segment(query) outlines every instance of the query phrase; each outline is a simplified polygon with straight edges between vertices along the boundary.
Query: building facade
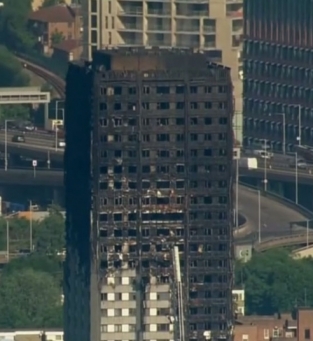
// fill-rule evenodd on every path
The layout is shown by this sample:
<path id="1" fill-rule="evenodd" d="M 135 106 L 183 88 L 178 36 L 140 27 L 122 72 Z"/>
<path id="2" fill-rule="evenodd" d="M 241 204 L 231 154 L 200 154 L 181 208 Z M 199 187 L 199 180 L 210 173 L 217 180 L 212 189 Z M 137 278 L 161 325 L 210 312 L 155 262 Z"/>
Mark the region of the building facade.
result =
<path id="1" fill-rule="evenodd" d="M 184 0 L 170 0 L 166 1 L 156 0 L 131 1 L 119 0 L 86 0 L 83 2 L 84 8 L 84 36 L 85 58 L 90 60 L 92 51 L 110 46 L 132 46 L 190 48 L 208 51 L 208 56 L 212 61 L 220 63 L 231 68 L 231 73 L 234 89 L 235 108 L 234 129 L 236 139 L 241 145 L 242 139 L 242 75 L 241 56 L 243 29 L 243 7 L 242 0 L 222 0 L 218 1 L 200 0 L 195 0 L 191 2 Z"/>
<path id="2" fill-rule="evenodd" d="M 233 271 L 232 220 L 232 117 L 233 113 L 232 86 L 229 68 L 207 63 L 205 55 L 188 51 L 136 49 L 121 49 L 95 52 L 92 63 L 84 65 L 71 64 L 67 75 L 65 176 L 67 221 L 67 249 L 65 267 L 65 341 L 108 340 L 179 340 L 176 311 L 178 304 L 183 303 L 185 315 L 182 323 L 188 340 L 229 340 L 232 330 L 232 293 Z M 183 300 L 179 300 L 176 294 L 175 265 L 171 255 L 174 247 L 178 247 L 183 278 Z"/>
<path id="3" fill-rule="evenodd" d="M 285 144 L 286 150 L 293 150 L 295 144 L 312 145 L 313 141 L 313 92 L 312 88 L 313 80 L 313 19 L 311 15 L 313 8 L 313 3 L 309 0 L 298 1 L 294 0 L 245 0 L 244 5 L 245 22 L 244 27 L 244 49 L 243 54 L 244 64 L 244 142 L 247 146 L 257 144 L 262 140 L 268 140 L 273 149 L 283 150 Z"/>

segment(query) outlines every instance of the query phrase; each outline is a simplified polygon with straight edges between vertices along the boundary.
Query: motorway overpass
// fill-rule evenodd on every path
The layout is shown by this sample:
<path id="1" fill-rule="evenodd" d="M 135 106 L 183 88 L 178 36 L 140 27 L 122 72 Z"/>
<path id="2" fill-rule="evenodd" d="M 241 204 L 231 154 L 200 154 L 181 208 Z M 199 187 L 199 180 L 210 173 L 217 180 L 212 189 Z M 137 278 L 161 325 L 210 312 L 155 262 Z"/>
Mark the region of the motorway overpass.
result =
<path id="1" fill-rule="evenodd" d="M 267 240 L 288 235 L 293 231 L 293 223 L 301 221 L 305 221 L 307 217 L 297 211 L 270 197 L 261 196 L 261 240 L 267 241 Z M 244 214 L 251 229 L 250 233 L 243 238 L 242 237 L 241 243 L 249 240 L 258 238 L 258 219 L 259 215 L 258 204 L 258 198 L 257 191 L 240 185 L 239 198 L 239 211 Z M 303 230 L 299 226 L 297 233 Z"/>
<path id="2" fill-rule="evenodd" d="M 56 150 L 54 146 L 55 140 L 55 135 L 44 132 L 25 133 L 26 143 L 15 143 L 11 142 L 12 137 L 18 132 L 8 131 L 8 153 L 19 155 L 33 159 L 39 160 L 50 160 L 59 162 L 63 161 L 64 150 Z M 266 163 L 266 176 L 268 180 L 283 181 L 295 183 L 295 169 L 289 167 L 291 156 L 279 156 L 279 155 Z M 254 170 L 249 170 L 245 168 L 240 168 L 240 176 L 245 177 L 263 179 L 264 177 L 264 160 L 259 159 L 259 168 Z M 299 183 L 313 185 L 313 165 L 311 168 L 303 170 L 304 169 L 298 169 L 298 175 Z M 4 131 L 0 131 L 0 152 L 4 152 L 5 138 Z"/>

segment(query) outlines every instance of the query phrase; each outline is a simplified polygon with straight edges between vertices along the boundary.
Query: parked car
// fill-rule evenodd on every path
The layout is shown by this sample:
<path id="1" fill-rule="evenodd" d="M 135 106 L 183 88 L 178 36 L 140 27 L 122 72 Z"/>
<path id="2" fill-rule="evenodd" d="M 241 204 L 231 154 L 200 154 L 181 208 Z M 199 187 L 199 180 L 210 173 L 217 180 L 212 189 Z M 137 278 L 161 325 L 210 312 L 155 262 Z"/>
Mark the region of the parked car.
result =
<path id="1" fill-rule="evenodd" d="M 25 142 L 25 137 L 22 135 L 14 135 L 12 138 L 12 142 L 21 143 L 25 143 L 26 141 Z"/>

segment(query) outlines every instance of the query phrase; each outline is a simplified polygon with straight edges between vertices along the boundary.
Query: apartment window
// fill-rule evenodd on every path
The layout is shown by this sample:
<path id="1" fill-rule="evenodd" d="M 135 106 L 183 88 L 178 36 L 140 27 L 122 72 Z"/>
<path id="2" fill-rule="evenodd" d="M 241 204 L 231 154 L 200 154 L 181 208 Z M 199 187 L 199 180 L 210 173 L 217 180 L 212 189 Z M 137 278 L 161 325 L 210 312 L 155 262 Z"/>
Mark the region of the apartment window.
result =
<path id="1" fill-rule="evenodd" d="M 247 334 L 243 334 L 242 337 L 242 341 L 249 341 L 249 336 Z"/>
<path id="2" fill-rule="evenodd" d="M 267 339 L 265 340 L 269 339 L 269 329 L 264 329 L 264 339 Z"/>
<path id="3" fill-rule="evenodd" d="M 91 43 L 96 44 L 97 44 L 97 32 L 96 30 L 92 30 L 91 33 Z"/>
<path id="4" fill-rule="evenodd" d="M 97 0 L 92 0 L 91 3 L 91 12 L 96 13 L 97 13 Z"/>
<path id="5" fill-rule="evenodd" d="M 97 15 L 92 15 L 91 18 L 91 27 L 96 29 L 97 27 Z"/>
<path id="6" fill-rule="evenodd" d="M 108 17 L 105 17 L 105 27 L 107 30 L 109 25 L 108 22 Z"/>
<path id="7" fill-rule="evenodd" d="M 311 339 L 310 336 L 310 329 L 305 329 L 304 335 L 306 340 L 310 340 Z"/>
<path id="8" fill-rule="evenodd" d="M 108 3 L 108 13 L 111 14 L 112 9 L 111 2 L 110 0 Z"/>
<path id="9" fill-rule="evenodd" d="M 115 19 L 116 18 L 112 17 L 112 29 L 115 29 Z"/>

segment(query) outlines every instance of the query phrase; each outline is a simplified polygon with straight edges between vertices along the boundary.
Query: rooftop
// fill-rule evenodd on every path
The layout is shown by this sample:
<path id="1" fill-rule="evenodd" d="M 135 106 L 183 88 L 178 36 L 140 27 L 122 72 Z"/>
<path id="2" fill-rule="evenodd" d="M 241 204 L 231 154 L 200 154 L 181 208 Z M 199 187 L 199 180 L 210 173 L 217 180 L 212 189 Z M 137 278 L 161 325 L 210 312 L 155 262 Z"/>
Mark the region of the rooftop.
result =
<path id="1" fill-rule="evenodd" d="M 80 47 L 80 41 L 78 40 L 72 39 L 68 39 L 70 40 L 65 40 L 63 41 L 59 44 L 53 46 L 53 48 L 59 50 L 67 52 L 70 52 L 79 47 Z"/>
<path id="2" fill-rule="evenodd" d="M 74 22 L 75 18 L 75 16 L 80 15 L 81 10 L 80 9 L 80 8 L 68 6 L 69 5 L 60 4 L 58 5 L 49 7 L 41 8 L 38 10 L 33 12 L 29 15 L 29 19 L 31 20 L 43 22 L 54 23 L 60 23 L 65 22 L 69 23 Z"/>

